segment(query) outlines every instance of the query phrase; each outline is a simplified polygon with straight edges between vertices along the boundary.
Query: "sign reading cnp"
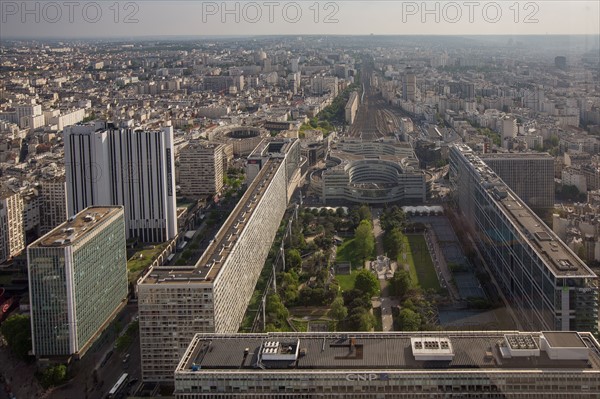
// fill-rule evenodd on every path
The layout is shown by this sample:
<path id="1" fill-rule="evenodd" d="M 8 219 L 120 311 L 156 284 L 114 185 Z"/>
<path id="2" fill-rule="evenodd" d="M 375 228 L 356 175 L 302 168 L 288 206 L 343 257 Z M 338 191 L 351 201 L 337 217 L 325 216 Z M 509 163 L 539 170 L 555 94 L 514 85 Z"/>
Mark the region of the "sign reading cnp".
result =
<path id="1" fill-rule="evenodd" d="M 376 380 L 387 381 L 390 377 L 386 374 L 370 373 L 352 373 L 350 374 L 346 374 L 346 380 L 349 381 L 353 382 L 360 381 L 378 381 Z"/>

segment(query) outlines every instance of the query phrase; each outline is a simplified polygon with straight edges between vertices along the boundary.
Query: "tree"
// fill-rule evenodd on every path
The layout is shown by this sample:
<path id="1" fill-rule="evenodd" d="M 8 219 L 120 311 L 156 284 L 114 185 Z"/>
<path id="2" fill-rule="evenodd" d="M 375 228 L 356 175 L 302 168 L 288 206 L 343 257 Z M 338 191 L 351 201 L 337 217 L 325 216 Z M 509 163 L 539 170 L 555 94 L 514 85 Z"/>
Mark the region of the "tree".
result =
<path id="1" fill-rule="evenodd" d="M 395 205 L 390 208 L 384 210 L 384 211 L 380 216 L 380 225 L 384 231 L 388 232 L 396 228 L 400 230 L 404 228 L 406 221 L 406 216 L 403 210 Z"/>
<path id="2" fill-rule="evenodd" d="M 362 220 L 357 228 L 356 227 L 354 240 L 355 252 L 362 266 L 363 262 L 370 257 L 374 249 L 375 245 L 375 240 L 373 235 L 371 223 L 367 220 Z"/>
<path id="3" fill-rule="evenodd" d="M 43 372 L 41 381 L 42 385 L 46 388 L 59 385 L 65 382 L 67 378 L 67 370 L 66 366 L 62 364 L 59 364 L 48 368 Z"/>
<path id="4" fill-rule="evenodd" d="M 383 239 L 383 243 L 387 256 L 391 259 L 397 259 L 401 251 L 403 244 L 403 235 L 398 227 L 394 227 L 392 230 L 385 233 Z"/>
<path id="5" fill-rule="evenodd" d="M 401 297 L 405 296 L 412 284 L 410 274 L 406 271 L 402 269 L 397 269 L 390 281 L 390 289 L 393 295 L 396 296 Z"/>
<path id="6" fill-rule="evenodd" d="M 375 319 L 373 315 L 369 311 L 361 307 L 353 309 L 348 319 L 348 324 L 351 329 L 357 331 L 371 331 L 375 324 Z"/>
<path id="7" fill-rule="evenodd" d="M 338 295 L 333 301 L 329 310 L 329 317 L 331 317 L 338 321 L 344 320 L 348 315 L 348 308 L 344 306 L 344 299 Z"/>
<path id="8" fill-rule="evenodd" d="M 401 331 L 419 331 L 421 324 L 421 319 L 420 315 L 416 313 L 412 310 L 407 308 L 402 308 L 399 313 L 399 326 Z"/>
<path id="9" fill-rule="evenodd" d="M 0 331 L 6 340 L 9 346 L 14 353 L 22 359 L 26 359 L 32 347 L 31 336 L 31 327 L 29 315 L 21 315 L 17 314 L 10 317 L 3 322 L 0 328 Z"/>
<path id="10" fill-rule="evenodd" d="M 379 282 L 376 276 L 370 271 L 366 269 L 361 269 L 357 274 L 355 282 L 355 288 L 360 291 L 366 294 L 369 298 L 375 296 L 379 292 L 380 286 Z"/>
<path id="11" fill-rule="evenodd" d="M 298 250 L 296 249 L 291 249 L 286 251 L 286 267 L 290 269 L 298 269 L 301 267 L 302 263 L 302 259 L 300 254 Z"/>
<path id="12" fill-rule="evenodd" d="M 332 296 L 333 296 L 331 292 L 322 287 L 317 287 L 313 288 L 306 286 L 300 291 L 299 296 L 298 302 L 303 306 L 320 306 L 330 302 Z"/>
<path id="13" fill-rule="evenodd" d="M 365 205 L 362 205 L 358 210 L 358 214 L 361 221 L 366 220 L 372 220 L 372 215 L 369 206 Z"/>
<path id="14" fill-rule="evenodd" d="M 346 211 L 345 211 L 344 207 L 338 207 L 336 210 L 336 215 L 339 217 L 344 217 L 346 215 Z"/>
<path id="15" fill-rule="evenodd" d="M 348 291 L 344 291 L 342 294 L 345 304 L 349 310 L 353 309 L 356 307 L 360 307 L 371 308 L 371 298 L 367 296 L 364 292 L 354 288 Z"/>
<path id="16" fill-rule="evenodd" d="M 283 321 L 287 318 L 289 314 L 287 308 L 283 304 L 280 299 L 278 295 L 274 294 L 267 295 L 266 307 L 265 311 L 269 316 L 269 318 L 281 321 Z"/>
<path id="17" fill-rule="evenodd" d="M 325 234 L 315 237 L 314 242 L 317 246 L 319 248 L 325 251 L 328 251 L 333 245 L 333 236 L 329 234 Z"/>
<path id="18" fill-rule="evenodd" d="M 348 313 L 348 309 L 344 306 L 344 302 L 342 297 L 338 296 L 334 300 L 330 308 L 329 315 L 333 318 L 339 321 L 344 319 L 347 317 Z"/>

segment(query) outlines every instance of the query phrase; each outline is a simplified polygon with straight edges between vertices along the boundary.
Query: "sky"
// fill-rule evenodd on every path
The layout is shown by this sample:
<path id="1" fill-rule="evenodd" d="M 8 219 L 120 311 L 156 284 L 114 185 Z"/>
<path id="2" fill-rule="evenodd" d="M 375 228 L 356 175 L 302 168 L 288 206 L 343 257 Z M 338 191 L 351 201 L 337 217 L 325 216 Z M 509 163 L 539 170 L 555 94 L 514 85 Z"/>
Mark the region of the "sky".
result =
<path id="1" fill-rule="evenodd" d="M 326 1 L 304 0 L 226 1 L 118 1 L 112 0 L 82 1 L 68 0 L 46 1 L 18 1 L 0 0 L 0 38 L 125 38 L 171 36 L 226 36 L 331 34 L 344 35 L 459 35 L 504 34 L 509 35 L 546 34 L 600 34 L 600 0 L 572 1 L 550 0 L 526 1 L 509 0 L 483 1 L 448 1 L 350 0 Z"/>

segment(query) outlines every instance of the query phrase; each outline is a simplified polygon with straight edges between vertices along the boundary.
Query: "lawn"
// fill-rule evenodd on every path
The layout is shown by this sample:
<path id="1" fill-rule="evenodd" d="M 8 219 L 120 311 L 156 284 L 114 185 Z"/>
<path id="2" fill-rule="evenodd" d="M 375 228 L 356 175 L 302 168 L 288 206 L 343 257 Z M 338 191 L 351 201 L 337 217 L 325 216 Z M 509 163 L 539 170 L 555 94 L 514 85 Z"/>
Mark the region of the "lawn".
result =
<path id="1" fill-rule="evenodd" d="M 342 291 L 349 291 L 353 289 L 355 284 L 356 276 L 358 272 L 356 269 L 349 274 L 336 274 L 335 278 L 336 278 Z"/>
<path id="2" fill-rule="evenodd" d="M 304 320 L 292 319 L 290 320 L 295 329 L 299 332 L 306 332 L 308 328 L 308 321 Z"/>
<path id="3" fill-rule="evenodd" d="M 431 288 L 439 291 L 440 287 L 436 271 L 423 235 L 419 234 L 412 234 L 408 235 L 405 235 L 403 239 L 405 244 L 405 248 L 409 248 L 406 260 L 404 260 L 402 253 L 399 257 L 399 263 L 408 263 L 410 267 L 410 273 L 412 281 L 417 284 L 423 289 L 427 289 Z"/>
<path id="4" fill-rule="evenodd" d="M 135 276 L 137 279 L 137 274 L 142 271 L 152 263 L 165 248 L 166 244 L 153 245 L 147 246 L 134 254 L 127 262 L 127 266 L 130 276 Z"/>
<path id="5" fill-rule="evenodd" d="M 349 263 L 354 266 L 360 266 L 356 264 L 357 256 L 355 252 L 355 248 L 353 244 L 355 238 L 347 238 L 341 245 L 337 247 L 336 262 L 339 263 Z"/>

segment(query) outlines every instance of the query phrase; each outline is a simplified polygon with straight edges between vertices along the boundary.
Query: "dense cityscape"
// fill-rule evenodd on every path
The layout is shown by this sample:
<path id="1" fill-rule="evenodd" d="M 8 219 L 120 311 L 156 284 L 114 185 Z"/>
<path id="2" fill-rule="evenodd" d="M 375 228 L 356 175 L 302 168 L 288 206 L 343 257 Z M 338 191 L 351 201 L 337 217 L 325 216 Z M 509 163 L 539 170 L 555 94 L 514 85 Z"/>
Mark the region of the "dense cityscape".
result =
<path id="1" fill-rule="evenodd" d="M 117 40 L 1 39 L 0 52 L 0 398 L 125 398 L 162 396 L 179 399 L 222 398 L 597 398 L 600 394 L 599 295 L 600 252 L 600 49 L 598 36 L 382 36 L 275 35 L 247 37 Z"/>

